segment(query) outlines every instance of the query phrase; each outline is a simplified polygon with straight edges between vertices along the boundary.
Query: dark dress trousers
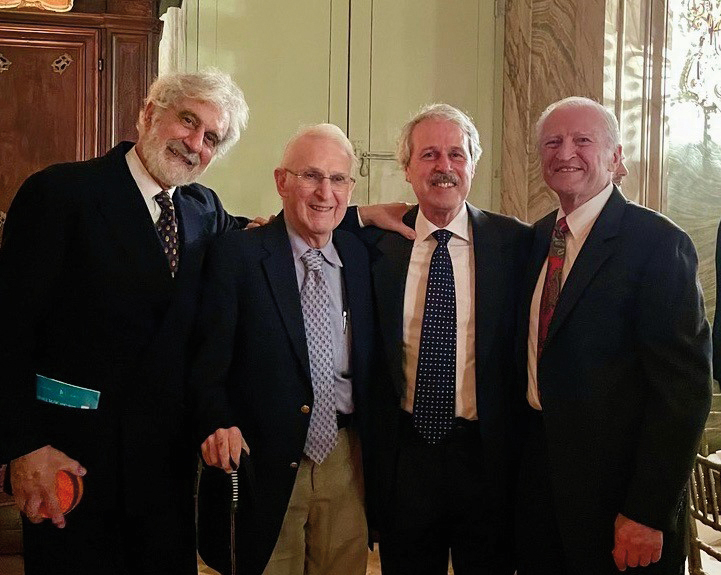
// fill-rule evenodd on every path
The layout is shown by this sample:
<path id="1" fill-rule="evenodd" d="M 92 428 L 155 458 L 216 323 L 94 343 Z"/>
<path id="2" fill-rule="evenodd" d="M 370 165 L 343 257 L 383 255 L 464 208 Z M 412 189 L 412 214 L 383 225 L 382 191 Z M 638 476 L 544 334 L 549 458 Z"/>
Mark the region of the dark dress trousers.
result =
<path id="1" fill-rule="evenodd" d="M 196 184 L 177 188 L 173 197 L 179 227 L 180 265 L 173 279 L 146 204 L 129 170 L 124 156 L 133 144 L 124 142 L 104 156 L 89 161 L 52 166 L 31 176 L 21 187 L 9 211 L 0 258 L 0 300 L 3 304 L 0 350 L 3 380 L 0 390 L 0 460 L 8 461 L 48 444 L 80 462 L 87 470 L 83 499 L 60 531 L 45 521 L 41 526 L 25 524 L 26 573 L 122 573 L 124 561 L 131 555 L 133 573 L 189 573 L 194 571 L 193 489 L 195 460 L 184 389 L 187 343 L 195 314 L 203 256 L 211 238 L 239 224 L 224 211 L 214 191 Z M 101 392 L 98 409 L 76 409 L 43 402 L 35 399 L 35 374 Z"/>
<path id="2" fill-rule="evenodd" d="M 472 564 L 486 563 L 487 573 L 512 573 L 511 489 L 515 482 L 514 456 L 516 452 L 513 405 L 516 372 L 514 350 L 518 298 L 522 286 L 531 239 L 531 228 L 513 218 L 482 211 L 466 203 L 472 230 L 475 265 L 475 341 L 477 426 L 470 427 L 475 438 L 464 437 L 453 447 L 427 459 L 430 448 L 418 446 L 408 415 L 399 408 L 407 386 L 404 372 L 403 333 L 404 295 L 413 242 L 396 233 L 358 227 L 356 209 L 350 210 L 342 225 L 358 234 L 368 246 L 385 364 L 390 376 L 379 392 L 374 405 L 375 422 L 378 427 L 377 463 L 375 475 L 379 514 L 381 557 L 384 553 L 384 535 L 389 529 L 402 535 L 403 531 L 415 529 L 414 518 L 406 517 L 398 509 L 397 502 L 401 493 L 406 495 L 404 503 L 423 510 L 422 515 L 438 512 L 437 539 L 432 546 L 448 549 L 459 530 L 488 535 L 488 541 L 495 541 L 490 550 L 480 539 L 464 552 Z M 415 484 L 421 487 L 426 473 L 450 475 L 449 491 L 457 491 L 450 500 L 471 503 L 468 507 L 447 512 L 444 494 L 415 493 Z M 411 557 L 400 558 L 406 570 L 411 563 L 425 572 L 436 572 L 424 555 L 431 549 L 418 548 Z M 471 478 L 453 477 L 454 466 L 464 468 L 467 464 L 484 476 L 483 493 L 476 493 L 477 483 Z M 413 229 L 418 212 L 417 205 L 403 219 Z M 477 517 L 468 518 L 469 510 L 484 509 Z M 457 572 L 464 572 L 458 568 L 461 553 L 453 557 Z M 503 566 L 490 565 L 499 557 Z M 485 556 L 497 558 L 485 563 Z M 445 523 L 456 512 L 457 518 Z M 433 481 L 443 481 L 442 475 Z M 386 550 L 391 546 L 386 538 Z"/>
<path id="3" fill-rule="evenodd" d="M 618 513 L 663 532 L 662 561 L 645 568 L 628 569 L 626 573 L 677 574 L 683 570 L 687 480 L 710 405 L 710 334 L 697 275 L 697 256 L 690 238 L 667 218 L 626 200 L 616 187 L 593 226 L 562 288 L 538 367 L 538 384 L 543 410 L 530 415 L 530 431 L 523 456 L 518 505 L 520 563 L 519 575 L 535 574 L 610 575 L 618 572 L 613 561 L 614 522 Z M 556 212 L 537 222 L 520 329 L 519 348 L 523 403 L 526 390 L 526 351 L 530 302 L 542 266 L 547 256 Z"/>
<path id="4" fill-rule="evenodd" d="M 218 428 L 239 427 L 251 451 L 241 473 L 251 466 L 254 478 L 242 478 L 240 507 L 236 516 L 237 574 L 259 575 L 266 566 L 278 538 L 303 452 L 314 400 L 302 310 L 291 246 L 282 212 L 273 222 L 261 228 L 227 234 L 218 240 L 209 252 L 204 289 L 196 333 L 198 350 L 191 372 L 191 383 L 196 399 L 198 445 Z M 351 363 L 355 426 L 361 439 L 364 470 L 372 469 L 368 419 L 371 388 L 375 384 L 378 361 L 374 358 L 375 330 L 367 251 L 361 242 L 351 234 L 337 230 L 333 232 L 333 242 L 343 263 L 341 268 L 351 333 Z M 229 574 L 228 526 L 212 521 L 212 517 L 227 517 L 227 499 L 213 497 L 227 486 L 227 475 L 219 469 L 205 468 L 200 479 L 200 554 L 207 563 Z"/>

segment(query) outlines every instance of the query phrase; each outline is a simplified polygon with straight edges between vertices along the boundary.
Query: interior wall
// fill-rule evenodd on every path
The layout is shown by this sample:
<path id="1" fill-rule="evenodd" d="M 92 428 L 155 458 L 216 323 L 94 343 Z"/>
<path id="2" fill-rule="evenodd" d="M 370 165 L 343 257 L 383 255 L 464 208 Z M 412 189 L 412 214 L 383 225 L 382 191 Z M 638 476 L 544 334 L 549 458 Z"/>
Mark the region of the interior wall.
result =
<path id="1" fill-rule="evenodd" d="M 301 125 L 328 121 L 328 94 L 330 83 L 330 35 L 333 0 L 305 0 L 301 3 L 279 0 L 249 1 L 186 0 L 186 70 L 193 70 L 214 66 L 229 73 L 243 90 L 250 109 L 249 126 L 238 144 L 223 158 L 215 162 L 200 181 L 219 192 L 227 209 L 233 213 L 255 216 L 278 212 L 280 204 L 274 185 L 273 170 L 279 163 L 284 143 Z"/>
<path id="2" fill-rule="evenodd" d="M 501 210 L 531 223 L 558 206 L 555 194 L 547 188 L 540 172 L 534 129 L 535 122 L 545 108 L 555 101 L 570 96 L 585 96 L 603 102 L 605 0 L 506 0 L 504 53 L 502 159 L 503 185 L 501 195 Z"/>
<path id="3" fill-rule="evenodd" d="M 500 210 L 500 141 L 502 77 L 501 69 L 503 22 L 496 0 L 461 0 L 453 18 L 440 18 L 448 3 L 440 0 L 307 0 L 295 3 L 284 0 L 232 0 L 185 0 L 184 6 L 186 21 L 186 71 L 214 65 L 230 73 L 244 91 L 251 111 L 249 128 L 237 146 L 210 168 L 201 181 L 217 190 L 229 211 L 251 215 L 275 213 L 280 208 L 271 173 L 279 163 L 283 144 L 303 124 L 331 121 L 342 127 L 361 151 L 392 152 L 396 133 L 421 104 L 446 100 L 472 114 L 482 135 L 483 150 L 470 200 L 483 209 Z M 354 202 L 385 201 L 401 197 L 411 202 L 414 196 L 391 161 L 372 160 L 370 178 L 356 189 Z M 393 65 L 399 59 L 417 63 L 416 68 L 400 69 Z M 459 10 L 463 12 L 462 35 L 453 34 Z M 359 139 L 371 144 L 361 150 Z M 380 193 L 373 186 L 387 186 Z M 429 18 L 440 25 L 428 26 Z M 364 121 L 367 134 L 361 134 Z"/>

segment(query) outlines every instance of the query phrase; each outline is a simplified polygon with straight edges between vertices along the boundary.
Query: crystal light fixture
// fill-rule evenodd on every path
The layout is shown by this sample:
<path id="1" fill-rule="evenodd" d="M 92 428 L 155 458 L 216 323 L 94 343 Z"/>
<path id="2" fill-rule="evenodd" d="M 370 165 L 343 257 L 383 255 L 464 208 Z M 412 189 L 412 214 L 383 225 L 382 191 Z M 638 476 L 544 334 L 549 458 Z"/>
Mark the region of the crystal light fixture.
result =
<path id="1" fill-rule="evenodd" d="M 6 9 L 28 7 L 57 12 L 63 12 L 70 11 L 73 6 L 73 0 L 0 0 L 0 9 Z"/>

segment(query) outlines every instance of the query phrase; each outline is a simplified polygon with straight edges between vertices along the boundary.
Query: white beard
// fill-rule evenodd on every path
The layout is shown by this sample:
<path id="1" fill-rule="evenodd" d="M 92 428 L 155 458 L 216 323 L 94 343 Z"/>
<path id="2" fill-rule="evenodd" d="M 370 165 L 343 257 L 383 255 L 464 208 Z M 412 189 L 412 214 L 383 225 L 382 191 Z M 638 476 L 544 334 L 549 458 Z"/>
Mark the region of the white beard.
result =
<path id="1" fill-rule="evenodd" d="M 152 126 L 148 131 L 143 147 L 143 157 L 146 169 L 158 182 L 170 187 L 186 185 L 195 182 L 204 171 L 200 164 L 200 160 L 198 154 L 189 151 L 180 140 L 161 141 Z M 169 148 L 177 153 L 178 157 L 168 157 L 173 154 L 167 149 Z M 192 162 L 193 166 L 186 164 L 185 159 Z"/>

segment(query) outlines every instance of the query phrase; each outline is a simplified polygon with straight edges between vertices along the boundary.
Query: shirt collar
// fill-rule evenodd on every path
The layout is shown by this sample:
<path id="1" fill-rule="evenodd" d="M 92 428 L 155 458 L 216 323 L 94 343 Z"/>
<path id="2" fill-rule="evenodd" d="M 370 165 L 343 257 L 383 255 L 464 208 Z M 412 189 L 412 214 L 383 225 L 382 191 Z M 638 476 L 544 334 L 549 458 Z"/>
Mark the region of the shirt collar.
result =
<path id="1" fill-rule="evenodd" d="M 147 201 L 154 201 L 154 197 L 164 190 L 150 174 L 137 153 L 134 145 L 125 156 L 131 175 L 139 188 L 143 197 Z M 173 187 L 167 190 L 172 199 L 175 188 Z"/>
<path id="2" fill-rule="evenodd" d="M 327 263 L 333 266 L 340 267 L 344 267 L 332 239 L 332 233 L 330 239 L 324 247 L 320 248 L 314 248 L 308 245 L 307 243 L 298 233 L 286 219 L 285 221 L 286 227 L 290 241 L 294 260 L 299 260 L 304 253 L 310 249 L 319 249 Z"/>
<path id="3" fill-rule="evenodd" d="M 468 227 L 469 223 L 469 217 L 465 202 L 464 201 L 463 207 L 451 222 L 444 229 L 450 231 L 453 235 L 458 237 L 470 243 L 470 236 Z M 416 242 L 422 242 L 428 239 L 434 231 L 441 229 L 427 219 L 420 208 L 419 210 L 415 225 L 415 229 L 417 236 Z"/>
<path id="4" fill-rule="evenodd" d="M 613 184 L 609 183 L 601 192 L 577 208 L 570 214 L 566 215 L 561 207 L 557 214 L 557 221 L 561 218 L 565 216 L 571 235 L 575 238 L 580 238 L 594 223 L 610 197 L 613 190 Z"/>

